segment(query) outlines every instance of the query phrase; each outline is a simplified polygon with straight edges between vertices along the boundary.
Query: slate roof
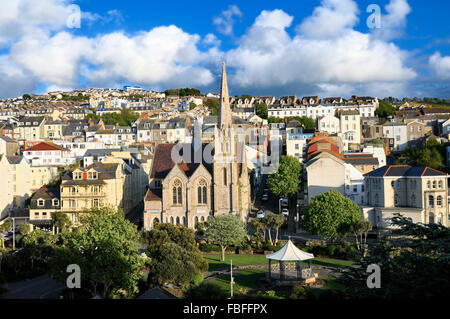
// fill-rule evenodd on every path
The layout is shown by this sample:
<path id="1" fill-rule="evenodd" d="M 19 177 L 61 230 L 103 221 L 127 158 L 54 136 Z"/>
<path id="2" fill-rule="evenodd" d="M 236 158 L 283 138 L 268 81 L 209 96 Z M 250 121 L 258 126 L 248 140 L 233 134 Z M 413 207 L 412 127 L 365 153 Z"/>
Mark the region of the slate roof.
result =
<path id="1" fill-rule="evenodd" d="M 176 164 L 172 160 L 171 153 L 173 147 L 178 144 L 160 144 L 156 147 L 152 169 L 150 177 L 153 178 L 164 179 L 170 171 Z M 185 173 L 188 176 L 192 175 L 197 168 L 201 163 L 194 163 L 194 152 L 191 144 L 189 144 L 191 148 L 191 158 L 189 163 L 181 162 L 180 167 Z M 208 171 L 212 174 L 212 163 L 206 163 L 202 155 L 202 163 Z M 204 150 L 208 144 L 203 144 L 202 149 Z M 184 155 L 182 151 L 180 151 L 180 155 Z M 214 156 L 214 150 L 212 153 Z"/>
<path id="2" fill-rule="evenodd" d="M 6 156 L 7 159 L 10 164 L 19 164 L 23 157 L 24 156 Z"/>
<path id="3" fill-rule="evenodd" d="M 432 176 L 448 176 L 447 174 L 429 167 L 412 167 L 408 165 L 392 165 L 388 166 L 384 166 L 377 169 L 364 175 L 368 177 L 411 177 Z"/>
<path id="4" fill-rule="evenodd" d="M 59 188 L 40 188 L 33 196 L 30 203 L 30 209 L 59 209 L 60 207 L 60 192 Z M 37 202 L 38 202 L 39 198 L 44 200 L 44 206 L 38 206 Z M 53 199 L 58 199 L 58 205 L 53 205 Z"/>

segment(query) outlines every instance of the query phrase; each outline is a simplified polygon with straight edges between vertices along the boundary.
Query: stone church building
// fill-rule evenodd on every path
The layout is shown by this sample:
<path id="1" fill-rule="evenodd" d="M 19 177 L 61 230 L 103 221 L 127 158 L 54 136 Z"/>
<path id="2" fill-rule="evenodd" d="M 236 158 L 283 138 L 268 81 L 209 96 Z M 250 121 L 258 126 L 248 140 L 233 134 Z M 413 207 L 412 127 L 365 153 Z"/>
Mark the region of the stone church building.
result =
<path id="1" fill-rule="evenodd" d="M 214 143 L 206 144 L 201 142 L 201 136 L 194 136 L 193 142 L 189 144 L 160 144 L 156 146 L 149 186 L 144 203 L 144 226 L 146 230 L 152 229 L 155 222 L 180 224 L 193 229 L 197 222 L 206 221 L 208 217 L 220 214 L 233 214 L 246 222 L 250 207 L 250 187 L 245 155 L 245 142 L 236 131 L 232 124 L 233 120 L 230 105 L 225 67 L 223 63 L 218 122 L 214 130 Z M 174 153 L 179 155 L 179 159 L 174 157 Z"/>

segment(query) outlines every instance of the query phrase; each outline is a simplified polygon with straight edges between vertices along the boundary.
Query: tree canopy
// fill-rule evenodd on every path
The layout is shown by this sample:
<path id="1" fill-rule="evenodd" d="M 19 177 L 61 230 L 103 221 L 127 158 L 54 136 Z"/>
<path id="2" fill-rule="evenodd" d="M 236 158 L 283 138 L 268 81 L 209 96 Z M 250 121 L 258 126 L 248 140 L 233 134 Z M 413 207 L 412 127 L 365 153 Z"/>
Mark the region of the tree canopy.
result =
<path id="1" fill-rule="evenodd" d="M 421 148 L 412 149 L 409 147 L 406 148 L 404 154 L 403 159 L 399 159 L 396 163 L 402 163 L 407 164 L 413 166 L 428 166 L 435 169 L 446 169 L 445 158 L 446 158 L 445 147 L 438 142 L 435 138 L 431 138 L 426 142 L 425 147 Z"/>
<path id="2" fill-rule="evenodd" d="M 209 218 L 206 224 L 205 237 L 212 243 L 220 246 L 222 250 L 221 259 L 223 262 L 225 259 L 225 251 L 227 247 L 232 246 L 239 246 L 246 238 L 247 234 L 246 225 L 236 216 L 229 214 L 225 215 L 220 215 Z"/>
<path id="3" fill-rule="evenodd" d="M 164 91 L 164 92 L 166 95 L 167 96 L 177 96 L 181 97 L 188 96 L 198 96 L 202 95 L 200 90 L 193 88 L 180 88 L 178 89 L 169 89 Z"/>
<path id="4" fill-rule="evenodd" d="M 255 114 L 264 119 L 267 119 L 268 117 L 268 108 L 266 103 L 260 103 L 255 106 Z"/>
<path id="5" fill-rule="evenodd" d="M 304 116 L 292 116 L 281 118 L 271 116 L 269 117 L 268 118 L 268 122 L 271 123 L 277 123 L 288 122 L 292 120 L 296 120 L 299 121 L 302 126 L 306 129 L 315 129 L 316 127 L 316 121 L 311 118 Z"/>
<path id="6" fill-rule="evenodd" d="M 150 283 L 154 283 L 163 284 L 167 283 L 182 284 L 187 284 L 197 275 L 207 270 L 207 263 L 203 258 L 202 254 L 195 244 L 195 238 L 194 231 L 181 225 L 173 225 L 169 223 L 157 223 L 152 230 L 145 232 L 143 236 L 148 245 L 147 251 L 148 255 L 151 259 L 150 266 L 150 271 L 148 279 Z"/>
<path id="7" fill-rule="evenodd" d="M 395 113 L 396 109 L 391 103 L 380 100 L 379 102 L 379 106 L 375 111 L 375 115 L 379 117 L 381 123 L 385 122 L 388 116 L 393 116 Z"/>
<path id="8" fill-rule="evenodd" d="M 279 196 L 286 198 L 290 197 L 297 193 L 299 185 L 299 179 L 302 167 L 302 166 L 298 159 L 292 156 L 282 156 L 280 160 L 278 168 L 276 172 L 269 177 L 268 181 L 268 185 L 271 192 Z"/>
<path id="9" fill-rule="evenodd" d="M 204 105 L 208 107 L 208 108 L 211 112 L 211 115 L 216 116 L 218 115 L 219 107 L 219 100 L 217 99 L 212 98 L 208 98 L 204 104 Z"/>
<path id="10" fill-rule="evenodd" d="M 138 251 L 138 232 L 132 223 L 124 218 L 122 211 L 118 211 L 109 206 L 101 208 L 94 208 L 83 216 L 81 216 L 81 225 L 73 228 L 71 232 L 62 234 L 63 245 L 57 249 L 56 257 L 51 268 L 52 275 L 57 279 L 65 281 L 67 277 L 66 269 L 69 264 L 77 264 L 81 268 L 81 280 L 88 284 L 88 288 L 94 295 L 99 294 L 104 298 L 123 296 L 128 297 L 138 292 L 137 283 L 140 277 L 140 267 L 144 262 Z"/>
<path id="11" fill-rule="evenodd" d="M 369 247 L 369 254 L 358 262 L 354 268 L 345 272 L 339 281 L 346 287 L 347 296 L 351 298 L 412 298 L 416 299 L 441 298 L 448 295 L 450 288 L 450 240 L 450 229 L 440 224 L 430 224 L 414 223 L 409 219 L 397 214 L 391 219 L 391 223 L 396 229 L 392 231 L 398 236 L 392 238 L 386 237 L 375 245 Z M 381 270 L 381 287 L 376 289 L 369 289 L 366 284 L 369 274 L 365 271 L 370 264 L 377 264 Z"/>
<path id="12" fill-rule="evenodd" d="M 358 205 L 334 189 L 330 189 L 330 190 L 320 195 L 313 197 L 309 206 L 304 216 L 302 227 L 309 232 L 322 236 L 325 240 L 334 240 L 345 235 L 350 231 L 352 223 L 358 220 L 362 220 L 362 215 Z"/>

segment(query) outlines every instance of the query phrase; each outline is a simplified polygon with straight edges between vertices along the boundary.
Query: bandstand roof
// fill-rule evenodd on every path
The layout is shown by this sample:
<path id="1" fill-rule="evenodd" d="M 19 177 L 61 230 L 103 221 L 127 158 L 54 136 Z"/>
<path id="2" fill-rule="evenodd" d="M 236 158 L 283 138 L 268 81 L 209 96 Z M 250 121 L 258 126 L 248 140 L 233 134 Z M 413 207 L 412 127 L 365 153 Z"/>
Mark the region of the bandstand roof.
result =
<path id="1" fill-rule="evenodd" d="M 314 255 L 310 253 L 305 252 L 301 250 L 294 245 L 291 240 L 288 240 L 288 241 L 283 248 L 271 254 L 266 255 L 266 258 L 269 259 L 281 261 L 302 261 L 312 259 L 314 258 Z"/>

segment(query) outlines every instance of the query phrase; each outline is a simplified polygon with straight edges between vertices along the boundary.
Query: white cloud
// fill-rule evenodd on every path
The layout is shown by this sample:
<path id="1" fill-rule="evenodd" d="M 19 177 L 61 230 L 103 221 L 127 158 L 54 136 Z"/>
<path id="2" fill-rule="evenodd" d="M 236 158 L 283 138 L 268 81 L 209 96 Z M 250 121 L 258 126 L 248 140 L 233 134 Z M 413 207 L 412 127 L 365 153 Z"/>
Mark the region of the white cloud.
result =
<path id="1" fill-rule="evenodd" d="M 320 6 L 315 8 L 312 15 L 308 17 L 296 28 L 298 33 L 300 33 L 307 37 L 318 38 L 326 38 L 339 36 L 349 31 L 359 20 L 357 15 L 359 12 L 357 5 L 353 0 L 323 0 Z"/>
<path id="2" fill-rule="evenodd" d="M 237 5 L 229 5 L 228 9 L 223 11 L 222 12 L 221 14 L 213 19 L 213 24 L 216 25 L 218 32 L 219 32 L 225 35 L 232 35 L 233 33 L 233 29 L 235 21 L 234 17 L 242 17 L 242 13 L 238 7 Z"/>
<path id="3" fill-rule="evenodd" d="M 407 15 L 411 12 L 411 8 L 406 0 L 391 0 L 385 7 L 386 12 L 387 10 L 387 15 L 381 15 L 380 21 L 381 23 L 381 28 L 377 29 L 373 29 L 373 35 L 381 39 L 390 40 L 398 37 L 403 34 L 407 21 Z"/>
<path id="4" fill-rule="evenodd" d="M 276 86 L 285 86 L 320 83 L 342 83 L 381 82 L 406 81 L 415 77 L 416 73 L 405 65 L 407 54 L 393 44 L 375 39 L 369 34 L 364 34 L 350 29 L 338 37 L 330 38 L 312 38 L 299 34 L 291 38 L 285 29 L 290 26 L 293 18 L 280 10 L 263 11 L 241 40 L 239 47 L 227 52 L 227 62 L 236 69 L 232 79 L 235 84 L 243 87 L 254 86 L 260 88 L 268 88 Z M 336 15 L 341 14 L 337 10 Z"/>
<path id="5" fill-rule="evenodd" d="M 208 45 L 217 46 L 215 47 L 220 46 L 221 42 L 214 34 L 210 33 L 209 33 L 204 37 L 203 42 L 204 43 Z"/>
<path id="6" fill-rule="evenodd" d="M 51 37 L 43 32 L 36 32 L 32 35 L 27 35 L 23 37 L 11 47 L 10 56 L 14 61 L 22 66 L 42 82 L 51 83 L 62 86 L 76 86 L 78 82 L 79 72 L 79 66 L 85 56 L 89 51 L 93 41 L 84 37 L 76 37 L 67 32 L 63 31 Z"/>
<path id="7" fill-rule="evenodd" d="M 434 73 L 440 80 L 450 80 L 450 56 L 444 56 L 443 58 L 439 52 L 435 52 L 429 59 L 429 64 L 430 68 Z"/>
<path id="8" fill-rule="evenodd" d="M 184 85 L 188 82 L 192 85 L 206 85 L 213 81 L 213 77 L 210 71 L 198 65 L 201 54 L 197 47 L 197 43 L 201 38 L 197 35 L 191 35 L 173 25 L 171 26 L 154 28 L 148 32 L 142 32 L 135 36 L 129 37 L 120 32 L 111 33 L 97 38 L 87 59 L 92 64 L 98 68 L 87 75 L 88 80 L 94 82 L 104 82 L 107 78 L 122 79 L 138 84 L 147 85 L 154 85 L 164 83 L 175 85 Z"/>

